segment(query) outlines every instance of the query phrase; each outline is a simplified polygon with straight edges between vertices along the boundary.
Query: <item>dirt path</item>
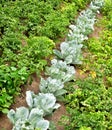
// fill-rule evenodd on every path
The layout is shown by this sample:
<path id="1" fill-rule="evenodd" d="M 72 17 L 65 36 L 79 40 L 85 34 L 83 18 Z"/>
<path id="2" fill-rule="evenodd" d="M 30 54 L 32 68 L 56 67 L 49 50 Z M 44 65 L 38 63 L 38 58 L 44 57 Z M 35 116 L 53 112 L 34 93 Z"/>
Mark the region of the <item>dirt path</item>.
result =
<path id="1" fill-rule="evenodd" d="M 103 29 L 102 27 L 99 27 L 95 25 L 94 28 L 94 29 L 93 33 L 89 35 L 90 38 L 94 37 L 95 38 L 99 38 L 99 36 L 101 32 Z M 97 14 L 97 19 L 98 21 L 102 19 L 103 15 L 101 14 Z"/>

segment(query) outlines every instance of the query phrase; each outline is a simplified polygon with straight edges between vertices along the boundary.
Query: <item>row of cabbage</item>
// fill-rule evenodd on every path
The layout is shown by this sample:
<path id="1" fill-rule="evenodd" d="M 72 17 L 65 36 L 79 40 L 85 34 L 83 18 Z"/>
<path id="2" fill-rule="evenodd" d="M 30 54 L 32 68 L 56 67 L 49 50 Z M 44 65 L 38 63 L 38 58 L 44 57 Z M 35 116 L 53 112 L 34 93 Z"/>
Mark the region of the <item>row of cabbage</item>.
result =
<path id="1" fill-rule="evenodd" d="M 75 25 L 70 25 L 70 30 L 65 42 L 62 42 L 60 46 L 60 50 L 54 50 L 55 58 L 56 59 L 51 60 L 51 66 L 46 68 L 46 74 L 48 77 L 47 79 L 41 78 L 40 84 L 39 86 L 40 90 L 40 94 L 35 94 L 35 93 L 31 91 L 27 91 L 26 94 L 26 100 L 28 107 L 29 108 L 23 107 L 18 107 L 15 112 L 12 108 L 8 113 L 8 117 L 13 124 L 13 126 L 12 130 L 47 130 L 47 129 L 51 130 L 49 121 L 44 119 L 45 116 L 52 114 L 54 110 L 58 109 L 60 106 L 60 104 L 56 103 L 67 91 L 64 88 L 64 84 L 74 79 L 75 74 L 75 70 L 74 66 L 71 66 L 71 64 L 80 64 L 83 62 L 81 61 L 82 57 L 81 50 L 83 46 L 82 43 L 83 41 L 88 39 L 88 35 L 94 30 L 94 26 L 96 13 L 99 13 L 99 9 L 101 8 L 103 4 L 103 0 L 96 0 L 91 2 L 87 10 L 82 11 L 76 21 Z"/>

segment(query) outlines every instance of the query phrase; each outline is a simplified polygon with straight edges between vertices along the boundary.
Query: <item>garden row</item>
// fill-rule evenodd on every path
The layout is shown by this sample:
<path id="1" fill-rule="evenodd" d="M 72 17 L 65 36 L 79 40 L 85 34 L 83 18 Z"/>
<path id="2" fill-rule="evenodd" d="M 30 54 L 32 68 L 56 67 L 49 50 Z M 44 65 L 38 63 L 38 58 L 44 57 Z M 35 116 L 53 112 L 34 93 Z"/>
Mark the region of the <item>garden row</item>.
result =
<path id="1" fill-rule="evenodd" d="M 15 112 L 13 109 L 8 112 L 8 118 L 10 119 L 14 126 L 13 125 L 13 130 L 19 130 L 23 129 L 27 130 L 42 129 L 40 130 L 54 129 L 48 120 L 45 120 L 44 117 L 53 113 L 54 110 L 59 108 L 60 106 L 61 105 L 55 102 L 58 101 L 62 98 L 63 94 L 67 93 L 67 92 L 64 88 L 65 84 L 72 80 L 74 80 L 75 72 L 74 64 L 81 64 L 81 60 L 82 58 L 81 54 L 82 42 L 87 39 L 88 39 L 88 36 L 94 29 L 95 18 L 96 14 L 100 8 L 103 4 L 103 1 L 99 0 L 101 1 L 96 0 L 96 1 L 91 2 L 87 10 L 82 11 L 76 21 L 76 25 L 70 25 L 70 30 L 65 42 L 61 43 L 60 47 L 60 51 L 59 51 L 55 49 L 54 51 L 55 57 L 51 62 L 51 66 L 47 67 L 46 68 L 46 76 L 50 76 L 47 79 L 41 78 L 40 84 L 39 86 L 40 90 L 40 94 L 35 94 L 31 91 L 27 91 L 26 94 L 26 100 L 28 107 L 29 108 L 23 107 L 18 107 Z"/>
<path id="2" fill-rule="evenodd" d="M 47 64 L 46 57 L 47 57 L 52 54 L 52 49 L 54 48 L 55 44 L 52 40 L 57 40 L 56 39 L 57 37 L 60 38 L 66 33 L 68 25 L 74 21 L 74 16 L 76 16 L 78 12 L 82 7 L 83 9 L 89 0 L 82 0 L 78 3 L 77 0 L 70 1 L 58 0 L 46 0 L 48 1 L 40 0 L 42 1 L 36 0 L 33 1 L 29 0 L 21 0 L 23 1 L 18 0 L 14 1 L 10 0 L 10 1 L 1 0 L 0 3 L 0 111 L 4 113 L 7 113 L 9 107 L 10 107 L 14 100 L 14 96 L 15 96 L 20 93 L 20 87 L 24 85 L 27 81 L 28 77 L 33 73 L 36 72 L 39 76 L 39 74 L 44 68 Z M 51 41 L 50 38 L 52 39 Z"/>
<path id="3" fill-rule="evenodd" d="M 112 1 L 110 0 L 105 0 L 105 4 L 102 9 L 102 15 L 99 15 L 100 19 L 95 26 L 96 26 L 94 35 L 86 41 L 83 44 L 83 52 L 86 57 L 83 62 L 82 66 L 77 67 L 80 73 L 81 77 L 81 78 L 74 82 L 72 82 L 67 85 L 66 86 L 66 91 L 67 89 L 69 94 L 66 97 L 65 95 L 67 112 L 69 113 L 69 116 L 63 116 L 62 121 L 63 125 L 65 126 L 64 130 L 111 130 L 112 128 L 112 120 L 111 116 L 112 112 Z M 97 30 L 98 31 L 100 31 L 99 36 L 98 34 L 95 38 Z"/>

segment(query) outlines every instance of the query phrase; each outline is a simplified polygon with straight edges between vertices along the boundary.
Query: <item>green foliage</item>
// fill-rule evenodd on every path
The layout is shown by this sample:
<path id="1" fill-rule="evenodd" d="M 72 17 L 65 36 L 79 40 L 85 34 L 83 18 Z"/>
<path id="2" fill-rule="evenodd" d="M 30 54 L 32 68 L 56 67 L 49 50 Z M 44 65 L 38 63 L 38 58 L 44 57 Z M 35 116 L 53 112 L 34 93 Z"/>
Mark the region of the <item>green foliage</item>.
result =
<path id="1" fill-rule="evenodd" d="M 104 14 L 104 15 L 108 15 L 109 12 L 112 11 L 112 1 L 110 0 L 103 0 L 105 1 L 104 8 L 103 6 L 102 10 Z"/>
<path id="2" fill-rule="evenodd" d="M 52 54 L 52 48 L 54 47 L 54 43 L 48 38 L 54 39 L 62 37 L 66 32 L 69 24 L 74 21 L 74 16 L 78 15 L 77 14 L 77 10 L 82 6 L 79 5 L 82 5 L 83 1 L 80 2 L 80 4 L 75 1 L 54 0 L 50 0 L 46 1 L 42 0 L 41 1 L 37 0 L 32 1 L 30 0 L 21 0 L 23 1 L 15 0 L 17 1 L 9 0 L 10 1 L 1 0 L 0 3 L 0 69 L 1 67 L 0 74 L 1 77 L 0 82 L 0 94 L 1 98 L 0 103 L 0 111 L 7 111 L 4 109 L 6 109 L 10 106 L 13 101 L 13 99 L 14 95 L 18 94 L 20 90 L 20 86 L 26 83 L 28 76 L 34 72 L 40 73 L 39 72 L 44 68 L 47 63 L 45 59 L 51 54 Z M 85 2 L 84 5 L 86 4 Z"/>
<path id="3" fill-rule="evenodd" d="M 77 129 L 82 129 L 82 127 L 86 127 L 91 129 L 94 130 L 105 130 L 110 128 L 111 129 L 112 118 L 110 118 L 112 107 L 112 100 L 111 102 L 112 94 L 112 90 L 111 88 L 105 89 L 107 88 L 103 85 L 103 81 L 102 83 L 98 83 L 97 80 L 94 80 L 90 78 L 89 78 L 82 81 L 77 81 L 76 84 L 78 87 L 74 92 L 66 96 L 67 109 L 68 113 L 72 116 L 65 118 L 68 118 L 68 120 L 67 124 L 69 124 L 69 125 L 65 125 L 65 130 L 70 130 L 74 129 L 79 130 Z"/>
<path id="4" fill-rule="evenodd" d="M 36 72 L 36 70 L 38 74 L 41 69 L 42 71 L 44 67 L 47 63 L 48 62 L 44 59 L 47 57 L 51 54 L 52 54 L 52 50 L 54 46 L 55 45 L 53 41 L 46 37 L 31 37 L 33 38 L 29 38 L 27 41 L 27 46 L 26 44 L 22 50 L 22 54 L 21 52 L 17 57 L 18 58 L 18 62 L 17 64 L 20 69 L 22 66 L 26 66 L 30 74 L 31 73 Z"/>
<path id="5" fill-rule="evenodd" d="M 67 0 L 73 2 L 77 5 L 79 11 L 87 5 L 84 4 L 90 2 L 90 0 L 89 0 Z"/>
<path id="6" fill-rule="evenodd" d="M 23 34 L 28 37 L 31 35 L 38 36 L 36 35 L 40 36 L 44 35 L 49 37 L 50 38 L 55 39 L 58 37 L 62 36 L 66 32 L 66 28 L 69 24 L 74 18 L 75 15 L 77 15 L 77 10 L 85 6 L 87 2 L 82 0 L 80 2 L 74 1 L 54 0 L 56 1 L 50 0 L 45 1 L 43 0 L 39 1 L 34 0 L 34 1 L 29 0 L 25 0 L 21 1 L 17 0 L 15 1 L 2 1 L 1 3 L 1 7 L 0 26 L 0 36 L 7 35 L 5 34 L 10 34 L 10 32 L 16 33 Z M 11 11 L 10 9 L 11 7 Z M 9 13 L 10 11 L 10 15 Z"/>
<path id="7" fill-rule="evenodd" d="M 39 37 L 35 37 L 28 39 L 28 45 L 27 49 L 29 49 L 28 52 L 32 54 L 28 54 L 31 55 L 32 55 L 32 57 L 39 59 L 47 57 L 51 54 L 52 54 L 52 50 L 55 45 L 55 43 L 53 41 L 46 37 L 41 37 L 43 36 Z M 37 49 L 37 53 L 36 51 Z M 31 49 L 33 50 L 30 50 Z"/>
<path id="8" fill-rule="evenodd" d="M 7 92 L 5 88 L 2 88 L 0 91 L 0 111 L 4 112 L 2 113 L 7 113 L 8 111 L 9 106 L 10 108 L 11 103 L 13 103 L 12 96 L 10 96 Z"/>
<path id="9" fill-rule="evenodd" d="M 44 25 L 40 31 L 41 35 L 44 35 L 49 37 L 55 39 L 58 37 L 59 37 L 59 34 L 62 38 L 63 34 L 65 34 L 67 30 L 64 29 L 69 25 L 69 21 L 66 16 L 65 16 L 61 13 L 57 11 L 57 13 L 52 13 L 52 16 L 51 14 L 47 16 L 47 18 L 45 19 L 47 19 L 45 23 L 44 24 Z"/>
<path id="10" fill-rule="evenodd" d="M 5 113 L 9 110 L 8 109 L 13 102 L 13 96 L 19 94 L 20 88 L 20 86 L 24 84 L 26 81 L 29 75 L 27 72 L 26 68 L 24 67 L 20 69 L 14 68 L 16 67 L 10 67 L 6 65 L 1 65 L 0 68 L 0 111 L 1 111 Z"/>
<path id="11" fill-rule="evenodd" d="M 88 42 L 88 47 L 92 54 L 93 54 L 93 59 L 92 57 L 91 62 L 93 62 L 93 60 L 96 60 L 94 64 L 90 66 L 93 68 L 92 66 L 96 67 L 100 65 L 99 72 L 102 70 L 102 74 L 104 78 L 105 76 L 105 78 L 110 76 L 111 78 L 112 71 L 111 73 L 112 63 L 111 65 L 112 61 L 112 56 L 111 58 L 112 52 L 112 47 L 111 49 L 112 43 L 112 32 L 109 30 L 104 30 L 103 32 L 102 30 L 101 38 L 99 39 L 90 39 Z"/>
<path id="12" fill-rule="evenodd" d="M 0 107 L 1 107 L 0 111 L 2 110 L 2 106 L 4 110 L 5 108 L 4 104 L 8 105 L 5 107 L 8 108 L 11 104 L 13 100 L 12 100 L 14 95 L 18 94 L 20 90 L 20 86 L 26 83 L 27 80 L 30 74 L 37 71 L 38 74 L 44 67 L 47 63 L 45 59 L 47 57 L 51 54 L 52 54 L 52 49 L 54 46 L 55 45 L 53 41 L 46 37 L 35 37 L 28 39 L 25 46 L 22 47 L 22 44 L 19 39 L 16 38 L 18 37 L 10 38 L 6 37 L 6 38 L 3 43 L 1 41 L 1 55 L 0 62 L 1 60 L 0 71 L 0 78 L 1 76 L 0 83 L 0 88 L 1 100 Z M 5 90 L 5 93 L 2 91 Z M 8 98 L 9 96 L 10 100 Z M 13 34 L 12 36 L 14 36 Z M 6 96 L 7 94 L 7 98 Z M 2 65 L 3 64 L 5 65 Z"/>

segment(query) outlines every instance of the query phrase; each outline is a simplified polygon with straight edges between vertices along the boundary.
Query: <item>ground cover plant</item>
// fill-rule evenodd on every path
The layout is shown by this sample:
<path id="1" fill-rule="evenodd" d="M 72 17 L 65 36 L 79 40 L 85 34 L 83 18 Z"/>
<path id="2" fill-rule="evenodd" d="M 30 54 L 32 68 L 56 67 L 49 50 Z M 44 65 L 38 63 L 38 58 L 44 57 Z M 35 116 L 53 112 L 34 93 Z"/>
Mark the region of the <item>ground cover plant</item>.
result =
<path id="1" fill-rule="evenodd" d="M 0 111 L 5 113 L 9 110 L 8 109 L 13 102 L 14 96 L 16 96 L 20 91 L 20 87 L 26 83 L 29 76 L 31 74 L 35 72 L 39 73 L 47 64 L 45 58 L 52 54 L 52 48 L 54 47 L 54 43 L 52 40 L 56 41 L 56 38 L 60 38 L 66 34 L 68 25 L 73 22 L 74 22 L 74 18 L 78 13 L 79 10 L 85 7 L 85 5 L 91 0 L 82 0 L 78 3 L 77 0 L 72 1 L 54 0 L 43 1 L 45 0 L 37 1 L 32 1 L 28 0 L 18 1 L 20 0 L 13 1 L 11 0 L 7 1 L 1 0 L 0 3 L 0 69 L 1 67 L 0 74 L 1 77 L 0 82 Z"/>
<path id="2" fill-rule="evenodd" d="M 44 35 L 54 39 L 55 38 L 60 36 L 66 32 L 66 26 L 70 25 L 69 24 L 69 21 L 72 21 L 74 17 L 77 13 L 77 10 L 84 7 L 89 0 L 83 0 L 79 3 L 75 0 L 74 1 L 70 1 L 56 0 L 57 1 L 50 0 L 46 1 L 42 0 L 37 2 L 37 1 L 24 0 L 22 1 L 11 1 L 7 2 L 5 1 L 1 1 L 1 21 L 0 19 L 1 36 L 3 36 L 7 34 L 10 34 L 10 31 L 18 34 L 19 33 L 21 32 L 22 33 L 29 37 L 31 35 L 41 36 Z M 10 10 L 10 15 L 9 13 Z M 11 11 L 10 9 L 11 7 Z"/>
<path id="3" fill-rule="evenodd" d="M 38 108 L 44 112 L 44 116 L 53 112 L 53 109 L 57 109 L 60 105 L 59 104 L 55 104 L 56 100 L 56 99 L 53 94 L 49 93 L 40 93 L 36 95 L 32 92 L 31 91 L 27 91 L 26 94 L 27 95 L 26 100 L 29 107 L 28 109 L 31 110 L 35 108 Z M 46 74 L 50 76 L 52 76 L 50 77 L 58 80 L 61 79 L 61 82 L 64 83 L 69 82 L 67 81 L 72 81 L 74 73 L 75 75 L 75 70 L 73 66 L 67 65 L 66 61 L 55 59 L 54 58 L 51 62 L 51 66 L 46 68 Z M 85 17 L 85 21 L 88 21 L 88 19 L 92 19 L 93 17 L 93 20 L 95 16 L 98 11 L 99 8 L 103 5 L 103 1 L 94 1 L 90 4 L 89 8 L 81 14 L 81 15 L 84 20 L 84 15 Z M 89 30 L 89 33 L 87 30 L 87 34 L 85 34 L 86 31 L 83 32 L 83 29 L 82 31 L 82 35 L 87 35 L 90 33 L 93 27 L 93 23 L 91 27 L 92 28 L 88 27 L 88 29 L 86 24 L 83 28 L 85 28 Z M 93 15 L 92 14 L 92 18 L 89 17 L 89 15 L 85 16 L 86 13 L 88 13 L 88 9 Z M 67 38 L 67 41 L 72 41 L 73 39 L 72 35 L 71 37 Z M 15 113 L 13 110 L 10 110 L 8 114 L 8 115 L 11 115 L 12 112 Z M 86 128 L 86 126 L 85 126 L 78 127 L 82 129 Z M 76 21 L 78 27 L 79 26 L 80 26 L 79 22 L 77 23 Z M 80 45 L 80 40 L 79 38 L 79 43 L 76 43 Z M 74 32 L 75 31 L 71 32 L 74 36 Z M 104 90 L 102 85 L 102 91 Z M 67 103 L 69 104 L 69 100 L 66 101 L 68 101 Z M 72 123 L 71 123 L 73 127 L 74 130 L 74 127 Z M 65 78 L 65 79 L 62 77 L 63 75 Z M 82 101 L 82 104 L 85 104 L 85 102 L 83 103 Z M 10 120 L 12 118 L 9 116 Z M 80 92 L 78 93 L 80 96 Z M 75 105 L 73 102 L 73 106 Z M 18 119 L 17 119 L 18 121 L 16 123 L 20 120 Z M 78 86 L 77 89 L 75 90 L 78 90 Z M 21 125 L 20 130 L 22 127 Z M 45 85 L 47 83 L 46 81 Z M 19 108 L 22 109 L 22 107 Z M 71 126 L 70 130 L 72 128 Z M 41 129 L 44 130 L 44 128 Z M 77 93 L 75 93 L 76 94 L 77 96 Z M 46 127 L 45 130 L 47 129 Z M 81 18 L 80 16 L 79 18 Z M 66 126 L 68 126 L 67 124 Z M 25 129 L 27 129 L 26 127 Z M 87 129 L 89 129 L 88 127 Z M 58 71 L 55 71 L 56 70 Z M 94 93 L 93 94 L 94 96 Z M 14 127 L 13 128 L 14 130 Z"/>

